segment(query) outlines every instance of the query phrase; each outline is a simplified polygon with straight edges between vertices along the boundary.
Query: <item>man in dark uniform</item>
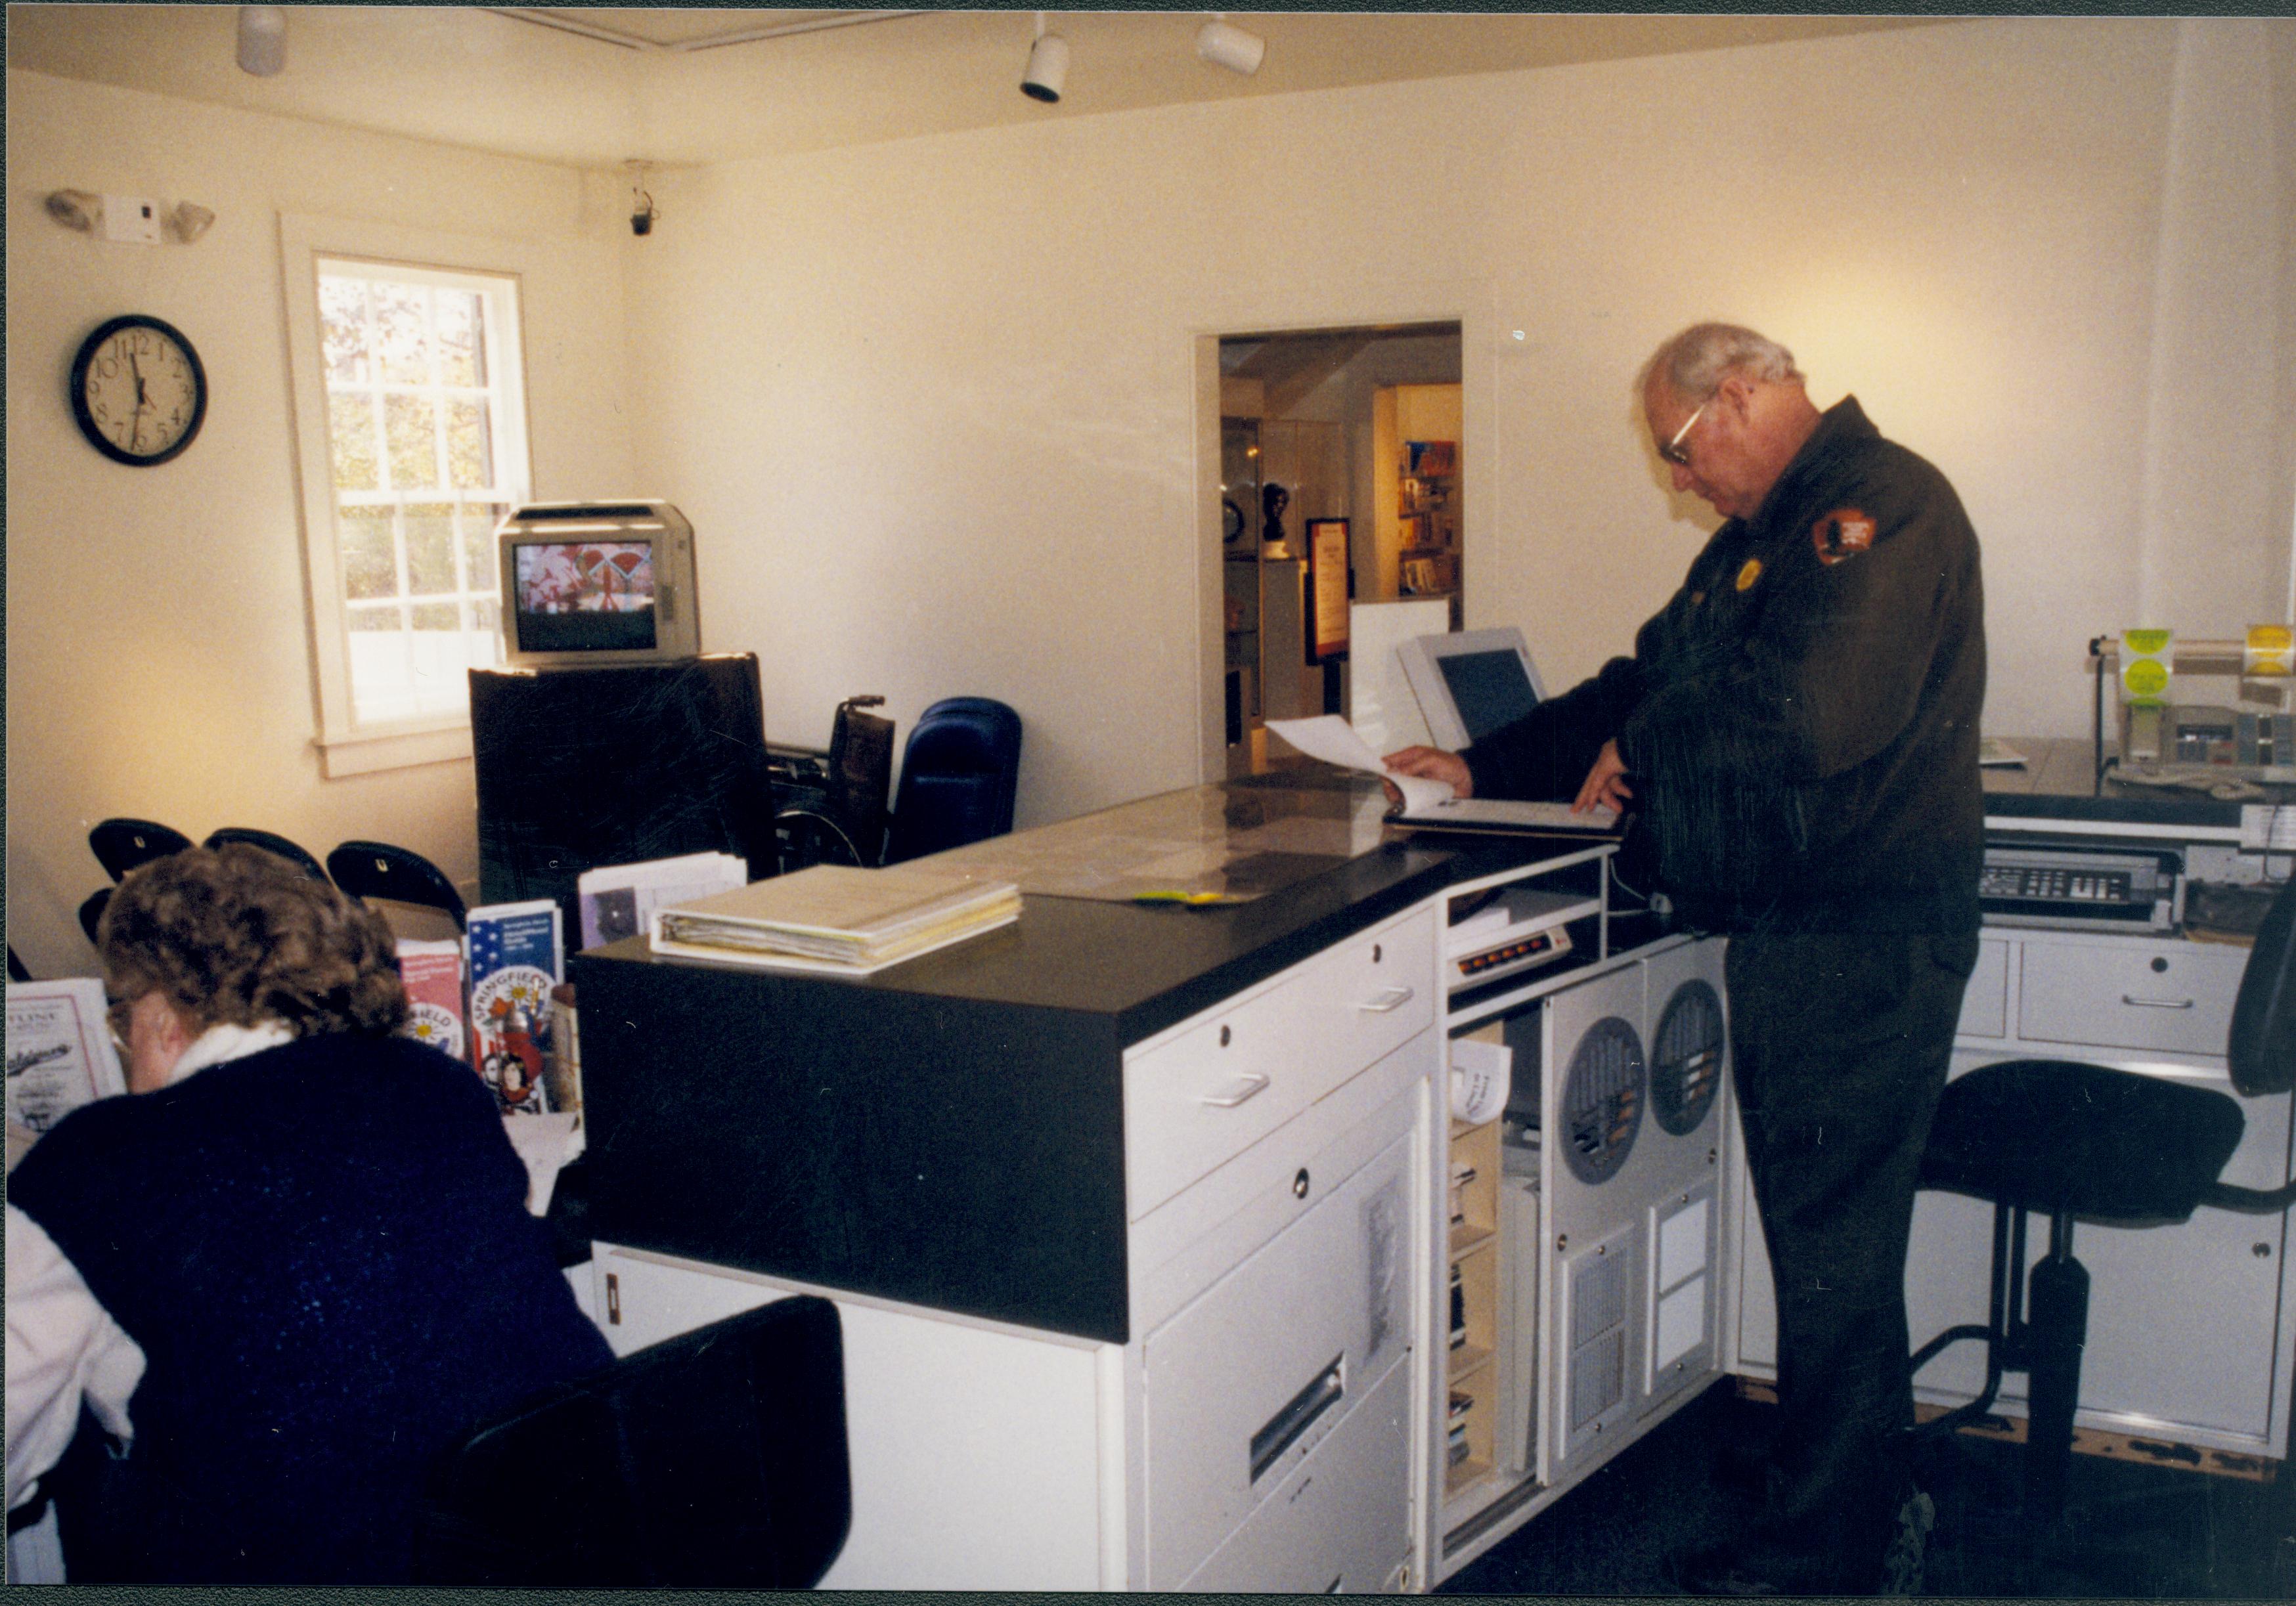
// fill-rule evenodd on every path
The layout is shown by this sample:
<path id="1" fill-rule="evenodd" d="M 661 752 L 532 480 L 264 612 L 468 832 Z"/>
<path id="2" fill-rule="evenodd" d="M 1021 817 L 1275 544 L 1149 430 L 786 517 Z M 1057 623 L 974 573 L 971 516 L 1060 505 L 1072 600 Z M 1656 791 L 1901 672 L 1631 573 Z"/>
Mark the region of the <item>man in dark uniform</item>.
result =
<path id="1" fill-rule="evenodd" d="M 1644 414 L 1677 490 L 1693 490 L 1726 517 L 1669 602 L 1638 632 L 1634 654 L 1458 756 L 1417 747 L 1390 757 L 1393 768 L 1450 781 L 1460 793 L 1638 807 L 1660 882 L 1692 926 L 1731 935 L 1726 962 L 1734 1079 L 1751 1176 L 1776 1279 L 1780 1417 L 1762 1521 L 1736 1546 L 1682 1560 L 1682 1582 L 1712 1593 L 1865 1593 L 1911 1584 L 1931 1509 L 1906 1476 L 1900 1439 L 1912 1417 L 1903 1282 L 1918 1162 L 1944 1082 L 1964 986 L 1976 956 L 1982 815 L 1977 755 L 1985 666 L 1978 541 L 1952 488 L 1936 468 L 1880 436 L 1852 398 L 1820 414 L 1786 349 L 1749 330 L 1708 323 L 1669 339 L 1644 370 Z"/>

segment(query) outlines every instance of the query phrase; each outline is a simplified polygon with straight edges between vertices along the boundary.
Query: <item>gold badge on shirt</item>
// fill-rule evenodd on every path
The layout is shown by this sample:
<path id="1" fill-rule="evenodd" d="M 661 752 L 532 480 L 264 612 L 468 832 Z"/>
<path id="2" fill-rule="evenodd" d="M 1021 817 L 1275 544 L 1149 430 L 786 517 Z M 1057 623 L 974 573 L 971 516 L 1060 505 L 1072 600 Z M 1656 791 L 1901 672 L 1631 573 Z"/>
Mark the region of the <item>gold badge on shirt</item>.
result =
<path id="1" fill-rule="evenodd" d="M 1759 558 L 1748 558 L 1739 570 L 1734 582 L 1736 591 L 1742 593 L 1750 590 L 1759 578 L 1763 567 Z"/>
<path id="2" fill-rule="evenodd" d="M 1812 527 L 1811 534 L 1816 553 L 1822 564 L 1829 567 L 1871 547 L 1878 529 L 1874 517 L 1854 507 L 1841 507 L 1824 513 Z"/>

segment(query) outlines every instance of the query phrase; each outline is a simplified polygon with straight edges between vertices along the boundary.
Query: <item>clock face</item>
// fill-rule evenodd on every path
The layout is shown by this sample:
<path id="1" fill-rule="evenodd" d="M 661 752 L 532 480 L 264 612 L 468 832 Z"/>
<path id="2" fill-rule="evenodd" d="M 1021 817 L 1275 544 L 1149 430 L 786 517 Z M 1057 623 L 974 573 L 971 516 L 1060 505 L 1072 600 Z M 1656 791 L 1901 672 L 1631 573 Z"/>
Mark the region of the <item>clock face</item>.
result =
<path id="1" fill-rule="evenodd" d="M 170 325 L 156 318 L 135 315 L 111 319 L 89 334 L 76 357 L 70 377 L 71 399 L 79 427 L 97 449 L 115 461 L 140 467 L 173 459 L 193 441 L 203 421 L 208 396 L 203 369 L 189 340 Z"/>

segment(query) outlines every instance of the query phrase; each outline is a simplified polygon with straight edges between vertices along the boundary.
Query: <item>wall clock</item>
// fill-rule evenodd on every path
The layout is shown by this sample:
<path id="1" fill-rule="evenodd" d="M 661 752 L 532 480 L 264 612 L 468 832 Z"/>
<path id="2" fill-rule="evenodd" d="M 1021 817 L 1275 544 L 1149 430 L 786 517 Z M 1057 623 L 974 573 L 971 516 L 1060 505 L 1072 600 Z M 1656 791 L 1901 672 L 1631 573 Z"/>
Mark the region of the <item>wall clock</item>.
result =
<path id="1" fill-rule="evenodd" d="M 170 324 L 145 315 L 126 315 L 104 322 L 82 341 L 70 369 L 70 391 L 76 420 L 93 447 L 113 461 L 134 466 L 152 466 L 172 460 L 190 445 L 203 423 L 208 397 L 204 369 L 190 340 Z"/>

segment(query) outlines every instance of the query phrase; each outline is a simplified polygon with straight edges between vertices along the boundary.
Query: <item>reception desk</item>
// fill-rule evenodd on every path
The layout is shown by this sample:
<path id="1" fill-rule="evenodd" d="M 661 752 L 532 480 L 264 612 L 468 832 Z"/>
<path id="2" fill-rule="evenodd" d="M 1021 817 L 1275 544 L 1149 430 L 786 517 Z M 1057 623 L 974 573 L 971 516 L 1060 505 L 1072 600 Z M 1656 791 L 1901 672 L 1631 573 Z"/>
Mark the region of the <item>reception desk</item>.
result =
<path id="1" fill-rule="evenodd" d="M 1467 1558 L 1452 1517 L 1478 1511 L 1477 1550 L 1654 1424 L 1718 1367 L 1718 1274 L 1669 1307 L 1694 1336 L 1644 1387 L 1656 1349 L 1644 1340 L 1640 1233 L 1654 1197 L 1698 1191 L 1702 1274 L 1721 1241 L 1718 1115 L 1597 1198 L 1548 1161 L 1580 1256 L 1608 1238 L 1621 1316 L 1595 1352 L 1570 1344 L 1572 1271 L 1535 1230 L 1487 1231 L 1512 1268 L 1476 1291 L 1471 1346 L 1447 1282 L 1461 1241 L 1449 1192 L 1457 1136 L 1444 1078 L 1451 1040 L 1587 985 L 1628 986 L 1641 1021 L 1644 954 L 1686 945 L 1610 907 L 1607 840 L 1411 837 L 1386 826 L 1375 786 L 1332 781 L 1207 786 L 956 851 L 942 861 L 1013 877 L 1025 890 L 1018 924 L 858 980 L 656 957 L 636 940 L 578 955 L 600 1316 L 620 1352 L 796 1290 L 836 1299 L 845 1323 L 856 1512 L 851 1540 L 824 1585 L 847 1587 L 1423 1589 Z M 1537 890 L 1553 957 L 1491 979 L 1464 974 L 1457 930 L 1511 888 Z M 1530 1063 L 1531 1126 L 1566 1130 L 1563 1080 Z M 1570 1364 L 1617 1372 L 1598 1422 L 1563 1397 Z M 1483 1455 L 1467 1489 L 1452 1419 L 1477 1408 Z M 1235 902 L 1195 907 L 1129 901 L 1144 889 L 1225 890 Z M 1456 1381 L 1467 1352 L 1497 1350 L 1483 1385 Z M 1502 1427 L 1496 1376 L 1513 1379 Z"/>

